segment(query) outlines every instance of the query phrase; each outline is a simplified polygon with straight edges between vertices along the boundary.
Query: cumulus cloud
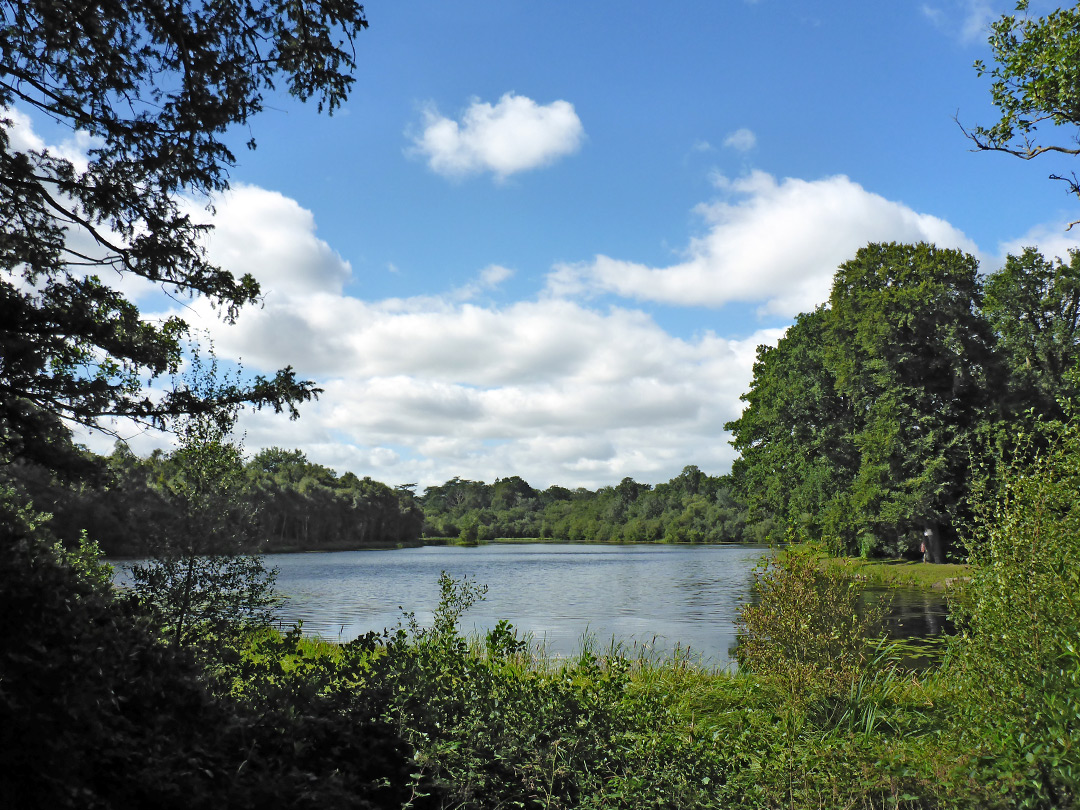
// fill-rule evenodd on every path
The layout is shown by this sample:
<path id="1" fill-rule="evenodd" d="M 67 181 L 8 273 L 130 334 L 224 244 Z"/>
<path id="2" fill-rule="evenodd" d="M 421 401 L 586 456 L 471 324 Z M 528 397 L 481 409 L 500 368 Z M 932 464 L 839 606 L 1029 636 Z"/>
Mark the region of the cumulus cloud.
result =
<path id="1" fill-rule="evenodd" d="M 207 238 L 207 251 L 213 261 L 238 276 L 249 272 L 257 279 L 267 300 L 310 292 L 340 293 L 351 274 L 351 266 L 325 242 L 317 237 L 313 213 L 281 194 L 245 184 L 237 184 L 214 201 L 214 216 L 193 201 L 188 203 L 189 212 L 194 218 L 213 223 L 215 227 Z"/>
<path id="2" fill-rule="evenodd" d="M 739 415 L 758 344 L 776 344 L 784 329 L 766 329 L 734 339 L 711 331 L 687 337 L 672 334 L 629 300 L 646 299 L 693 305 L 745 301 L 788 315 L 824 300 L 834 268 L 868 240 L 928 240 L 974 249 L 950 224 L 870 193 L 843 176 L 811 181 L 775 178 L 760 172 L 735 180 L 716 177 L 723 199 L 698 208 L 706 231 L 690 243 L 680 264 L 659 268 L 607 257 L 553 269 L 547 295 L 500 305 L 485 300 L 484 294 L 505 283 L 513 269 L 498 264 L 480 268 L 471 282 L 440 295 L 367 301 L 348 294 L 349 264 L 317 235 L 314 216 L 295 201 L 271 191 L 241 184 L 216 201 L 215 228 L 207 244 L 211 259 L 236 273 L 250 272 L 264 284 L 265 305 L 243 309 L 235 326 L 223 324 L 203 299 L 149 317 L 178 313 L 209 333 L 221 358 L 241 358 L 249 372 L 268 373 L 289 364 L 325 389 L 319 401 L 305 405 L 298 423 L 267 412 L 243 414 L 240 425 L 249 453 L 273 445 L 301 448 L 314 461 L 392 483 L 439 484 L 454 475 L 486 480 L 517 473 L 534 485 L 600 486 L 630 476 L 647 483 L 668 480 L 689 462 L 715 474 L 726 470 L 734 456 L 722 426 Z M 118 426 L 139 453 L 164 444 L 166 439 Z M 622 295 L 622 306 L 600 306 L 586 297 L 599 291 Z M 93 449 L 107 453 L 113 439 L 79 434 Z M 1052 227 L 1019 240 L 1057 245 Z"/>
<path id="3" fill-rule="evenodd" d="M 753 149 L 756 145 L 756 136 L 750 129 L 744 128 L 740 128 L 729 135 L 724 141 L 724 146 L 741 152 L 745 152 Z"/>
<path id="4" fill-rule="evenodd" d="M 479 269 L 472 284 L 438 295 L 370 301 L 351 296 L 342 286 L 349 266 L 316 236 L 312 214 L 291 200 L 255 187 L 241 187 L 217 203 L 209 257 L 236 272 L 253 272 L 269 290 L 263 306 L 244 309 L 234 325 L 223 324 L 203 299 L 150 317 L 179 313 L 198 329 L 206 329 L 220 358 L 240 358 L 248 372 L 269 373 L 288 364 L 326 390 L 319 401 L 305 405 L 298 423 L 267 412 L 243 413 L 240 424 L 248 453 L 273 445 L 301 448 L 312 460 L 392 483 L 439 484 L 454 475 L 486 480 L 517 473 L 535 485 L 600 486 L 628 476 L 647 482 L 667 481 L 690 462 L 716 473 L 725 471 L 735 454 L 724 438 L 723 424 L 738 416 L 758 344 L 775 342 L 783 330 L 766 330 L 736 340 L 709 333 L 686 338 L 671 335 L 646 312 L 630 307 L 596 308 L 585 302 L 549 297 L 504 304 L 480 303 L 462 290 L 485 291 L 505 282 L 513 270 L 498 264 Z M 167 439 L 120 426 L 139 453 L 167 444 Z M 93 449 L 107 453 L 112 438 L 80 435 Z"/>
<path id="5" fill-rule="evenodd" d="M 942 22 L 943 13 L 942 9 L 925 4 L 921 4 L 920 9 L 925 16 L 936 25 L 938 25 Z"/>
<path id="6" fill-rule="evenodd" d="M 543 106 L 524 96 L 507 93 L 494 105 L 474 99 L 458 121 L 442 116 L 433 105 L 423 110 L 423 130 L 413 138 L 413 151 L 425 157 L 431 170 L 448 177 L 458 177 L 490 171 L 500 180 L 516 173 L 548 165 L 578 150 L 584 138 L 584 130 L 572 104 L 562 99 Z"/>
<path id="7" fill-rule="evenodd" d="M 389 480 L 440 483 L 452 474 L 483 480 L 517 473 L 538 487 L 556 483 L 594 487 L 630 476 L 646 481 L 668 480 L 689 462 L 718 473 L 726 469 L 734 454 L 724 439 L 722 425 L 740 413 L 739 395 L 748 383 L 757 344 L 775 342 L 782 330 L 767 330 L 738 341 L 707 334 L 688 341 L 669 335 L 644 314 L 630 310 L 595 311 L 568 301 L 522 302 L 503 309 L 459 305 L 437 311 L 426 305 L 406 314 L 390 303 L 341 302 L 344 308 L 364 314 L 337 353 L 328 355 L 320 375 L 325 392 L 320 401 L 306 408 L 303 421 L 320 427 L 326 436 L 338 436 L 336 464 L 369 473 L 377 452 L 383 452 L 377 473 Z M 249 443 L 280 443 L 280 433 L 262 430 L 253 422 L 247 424 Z"/>
<path id="8" fill-rule="evenodd" d="M 1068 262 L 1070 250 L 1080 250 L 1080 233 L 1076 233 L 1078 229 L 1066 230 L 1068 223 L 1063 221 L 1056 223 L 1035 226 L 1022 236 L 1016 239 L 1001 243 L 998 250 L 999 255 L 995 257 L 993 269 L 985 266 L 982 270 L 994 269 L 1003 266 L 1006 255 L 1019 255 L 1028 247 L 1036 247 L 1048 258 L 1056 257 Z"/>
<path id="9" fill-rule="evenodd" d="M 237 325 L 214 336 L 221 350 L 268 369 L 293 361 L 305 375 L 315 374 L 325 391 L 319 402 L 305 406 L 299 434 L 262 414 L 244 416 L 249 450 L 271 444 L 300 443 L 313 459 L 394 482 L 440 483 L 453 474 L 486 480 L 517 473 L 533 483 L 596 486 L 630 476 L 647 481 L 667 480 L 689 462 L 720 473 L 734 457 L 723 436 L 722 424 L 738 415 L 758 343 L 775 342 L 782 330 L 766 330 L 739 341 L 708 334 L 687 341 L 668 334 L 643 312 L 621 309 L 600 312 L 572 302 L 556 300 L 522 302 L 503 308 L 456 304 L 437 306 L 435 300 L 369 302 L 320 296 L 308 302 L 283 303 L 243 313 Z M 268 344 L 269 326 L 282 339 Z"/>
<path id="10" fill-rule="evenodd" d="M 70 161 L 78 172 L 85 172 L 89 164 L 88 153 L 90 149 L 103 143 L 102 139 L 94 137 L 83 131 L 77 130 L 58 144 L 48 144 L 36 133 L 31 117 L 17 108 L 0 107 L 0 120 L 5 121 L 4 127 L 8 133 L 10 148 L 17 151 L 29 152 L 34 151 L 39 152 L 46 151 L 55 156 Z"/>
<path id="11" fill-rule="evenodd" d="M 985 0 L 966 0 L 964 12 L 964 16 L 961 28 L 961 39 L 966 42 L 972 42 L 985 39 L 989 30 L 990 22 L 998 16 L 991 4 Z"/>
<path id="12" fill-rule="evenodd" d="M 717 175 L 716 182 L 727 198 L 696 208 L 708 228 L 706 234 L 692 239 L 681 262 L 663 268 L 600 255 L 590 262 L 558 265 L 548 277 L 548 292 L 558 297 L 595 293 L 611 293 L 630 299 L 671 304 L 719 307 L 732 302 L 758 303 L 762 312 L 787 317 L 812 308 L 826 299 L 836 267 L 869 242 L 890 241 L 916 242 L 925 241 L 976 252 L 973 242 L 947 222 L 872 193 L 843 175 L 812 181 L 790 178 L 781 180 L 757 170 L 735 181 Z"/>
<path id="13" fill-rule="evenodd" d="M 452 291 L 447 295 L 451 300 L 466 301 L 473 300 L 486 293 L 496 289 L 514 274 L 513 270 L 502 266 L 492 264 L 480 271 L 475 280 Z"/>

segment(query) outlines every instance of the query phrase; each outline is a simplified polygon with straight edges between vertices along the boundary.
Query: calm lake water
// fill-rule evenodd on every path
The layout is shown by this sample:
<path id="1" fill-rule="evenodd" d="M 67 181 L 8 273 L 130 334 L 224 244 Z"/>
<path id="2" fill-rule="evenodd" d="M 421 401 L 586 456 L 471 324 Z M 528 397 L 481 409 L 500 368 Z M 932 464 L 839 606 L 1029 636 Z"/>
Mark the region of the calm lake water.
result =
<path id="1" fill-rule="evenodd" d="M 279 613 L 284 626 L 303 620 L 304 632 L 344 642 L 368 631 L 395 627 L 402 619 L 402 611 L 412 611 L 421 625 L 429 624 L 438 601 L 439 572 L 487 586 L 487 598 L 468 611 L 461 622 L 464 632 L 484 632 L 505 617 L 519 630 L 544 643 L 551 654 L 568 655 L 578 651 L 586 634 L 605 646 L 613 637 L 627 645 L 646 644 L 659 653 L 686 646 L 713 666 L 730 664 L 729 650 L 736 642 L 734 620 L 741 604 L 750 598 L 753 570 L 769 552 L 765 549 L 731 546 L 493 544 L 472 548 L 437 546 L 410 549 L 267 555 L 266 564 L 279 569 L 277 588 L 287 598 Z M 891 633 L 902 637 L 941 633 L 946 611 L 941 595 L 904 590 L 895 594 Z"/>

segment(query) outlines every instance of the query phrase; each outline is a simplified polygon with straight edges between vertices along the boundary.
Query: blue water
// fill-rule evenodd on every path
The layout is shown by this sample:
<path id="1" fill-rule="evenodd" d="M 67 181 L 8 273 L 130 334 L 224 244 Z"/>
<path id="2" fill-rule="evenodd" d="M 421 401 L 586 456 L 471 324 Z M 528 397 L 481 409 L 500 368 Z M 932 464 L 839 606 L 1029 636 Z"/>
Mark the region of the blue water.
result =
<path id="1" fill-rule="evenodd" d="M 736 643 L 734 620 L 742 603 L 750 597 L 753 569 L 769 551 L 741 546 L 700 546 L 495 544 L 472 548 L 444 547 L 321 553 L 266 555 L 266 565 L 279 569 L 277 588 L 287 598 L 279 613 L 285 626 L 303 620 L 303 631 L 334 640 L 349 640 L 367 631 L 395 627 L 405 611 L 412 611 L 421 625 L 430 624 L 437 601 L 440 571 L 487 586 L 487 598 L 468 611 L 461 622 L 463 632 L 484 632 L 504 618 L 557 656 L 578 652 L 586 634 L 605 647 L 613 638 L 628 646 L 647 645 L 659 654 L 686 647 L 714 666 L 730 663 L 729 649 Z"/>
<path id="2" fill-rule="evenodd" d="M 279 568 L 278 590 L 287 597 L 278 614 L 284 627 L 302 620 L 304 632 L 344 642 L 366 632 L 396 627 L 410 610 L 421 625 L 430 625 L 438 599 L 438 581 L 441 571 L 488 587 L 486 599 L 467 612 L 461 622 L 464 633 L 484 632 L 504 618 L 555 655 L 570 655 L 580 650 L 585 636 L 604 647 L 614 639 L 629 647 L 646 645 L 657 655 L 688 648 L 709 665 L 728 666 L 736 639 L 735 620 L 741 605 L 750 599 L 753 571 L 770 551 L 742 546 L 700 546 L 495 544 L 473 548 L 444 547 L 323 553 L 266 555 L 266 566 Z M 894 637 L 917 638 L 950 631 L 943 594 L 912 589 L 888 589 L 892 607 L 887 631 Z"/>

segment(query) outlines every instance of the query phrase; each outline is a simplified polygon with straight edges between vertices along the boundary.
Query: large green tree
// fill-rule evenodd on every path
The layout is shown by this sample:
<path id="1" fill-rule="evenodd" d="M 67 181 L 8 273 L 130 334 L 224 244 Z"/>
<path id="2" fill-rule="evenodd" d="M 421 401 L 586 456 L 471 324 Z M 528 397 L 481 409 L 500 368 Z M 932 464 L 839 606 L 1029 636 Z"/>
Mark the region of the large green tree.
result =
<path id="1" fill-rule="evenodd" d="M 984 309 L 994 328 L 999 350 L 1009 372 L 1009 409 L 1015 413 L 1030 408 L 1045 416 L 1062 418 L 1065 414 L 1061 403 L 1078 395 L 1076 371 L 1080 356 L 1080 251 L 1070 251 L 1068 263 L 1060 259 L 1047 259 L 1034 248 L 1026 248 L 1020 256 L 1008 256 L 1004 266 L 986 279 Z"/>
<path id="2" fill-rule="evenodd" d="M 837 532 L 825 529 L 843 515 L 845 495 L 859 462 L 851 439 L 857 427 L 849 399 L 838 392 L 835 377 L 826 360 L 830 312 L 823 307 L 799 316 L 775 347 L 759 346 L 750 389 L 740 398 L 747 404 L 740 418 L 725 425 L 740 456 L 733 467 L 733 476 L 747 500 L 754 520 L 760 521 L 772 517 L 804 535 L 838 537 Z M 838 545 L 833 551 L 839 553 L 852 550 Z"/>
<path id="3" fill-rule="evenodd" d="M 981 311 L 982 291 L 975 258 L 959 251 L 893 243 L 868 245 L 837 270 L 828 305 L 800 315 L 776 348 L 760 347 L 744 414 L 727 426 L 740 453 L 732 472 L 757 521 L 770 516 L 802 537 L 824 540 L 833 553 L 905 553 L 923 546 L 928 560 L 943 561 L 968 510 L 986 426 L 997 420 L 1003 376 L 990 323 Z"/>
<path id="4" fill-rule="evenodd" d="M 849 494 L 849 531 L 857 535 L 862 553 L 905 548 L 923 534 L 927 560 L 943 563 L 958 520 L 963 517 L 972 476 L 972 460 L 977 454 L 977 431 L 992 409 L 990 391 L 1000 383 L 990 327 L 980 310 L 982 295 L 976 259 L 960 251 L 894 243 L 869 245 L 837 270 L 830 298 L 828 365 L 834 372 L 838 391 L 849 400 L 859 426 L 854 437 L 860 463 Z"/>
<path id="5" fill-rule="evenodd" d="M 159 616 L 177 646 L 212 632 L 221 634 L 249 623 L 267 623 L 271 617 L 273 574 L 265 569 L 259 556 L 249 553 L 255 533 L 255 515 L 249 499 L 244 497 L 245 482 L 242 446 L 231 437 L 240 408 L 234 403 L 211 412 L 184 416 L 174 427 L 180 446 L 165 460 L 157 489 L 171 509 L 171 521 L 136 521 L 138 531 L 150 539 L 150 559 L 129 569 L 137 596 Z M 185 375 L 187 387 L 202 400 L 217 401 L 229 383 L 219 377 L 215 358 L 204 362 L 196 352 Z"/>
<path id="6" fill-rule="evenodd" d="M 115 286 L 125 275 L 146 279 L 176 298 L 206 296 L 227 321 L 259 297 L 259 284 L 249 275 L 240 277 L 208 261 L 202 246 L 205 226 L 192 221 L 178 195 L 204 199 L 227 188 L 234 154 L 225 137 L 261 110 L 264 95 L 280 82 L 295 96 L 332 111 L 345 99 L 353 81 L 355 36 L 368 24 L 356 0 L 219 0 L 212 2 L 140 0 L 0 0 L 0 327 L 0 453 L 40 457 L 58 417 L 99 428 L 103 417 L 122 416 L 159 426 L 176 414 L 212 410 L 222 403 L 203 400 L 184 387 L 158 398 L 145 395 L 146 381 L 177 371 L 188 326 L 178 317 L 157 324 L 142 319 L 136 305 Z M 85 165 L 49 149 L 28 148 L 16 137 L 14 110 L 28 111 L 91 137 Z M 269 379 L 259 377 L 221 392 L 222 401 L 289 408 L 314 394 L 288 367 Z"/>

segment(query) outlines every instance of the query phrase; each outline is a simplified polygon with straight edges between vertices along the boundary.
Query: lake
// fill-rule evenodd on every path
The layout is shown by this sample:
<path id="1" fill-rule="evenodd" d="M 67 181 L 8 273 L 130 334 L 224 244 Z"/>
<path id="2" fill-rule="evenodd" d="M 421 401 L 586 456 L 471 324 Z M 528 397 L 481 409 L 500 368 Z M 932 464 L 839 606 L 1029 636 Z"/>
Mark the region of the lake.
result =
<path id="1" fill-rule="evenodd" d="M 770 551 L 759 547 L 735 546 L 494 544 L 471 548 L 435 546 L 408 549 L 265 555 L 266 566 L 279 568 L 277 588 L 287 598 L 278 615 L 286 627 L 302 620 L 304 632 L 346 642 L 367 631 L 395 627 L 402 619 L 402 611 L 412 611 L 421 625 L 430 624 L 438 599 L 439 572 L 487 586 L 487 598 L 465 613 L 461 627 L 466 633 L 487 631 L 503 618 L 545 645 L 549 654 L 569 655 L 579 650 L 586 634 L 605 646 L 614 638 L 628 645 L 645 644 L 660 654 L 687 647 L 712 665 L 727 666 L 736 640 L 734 621 L 741 605 L 750 598 L 753 570 Z M 944 626 L 946 609 L 942 595 L 904 589 L 895 592 L 889 633 L 903 637 L 939 634 Z"/>

